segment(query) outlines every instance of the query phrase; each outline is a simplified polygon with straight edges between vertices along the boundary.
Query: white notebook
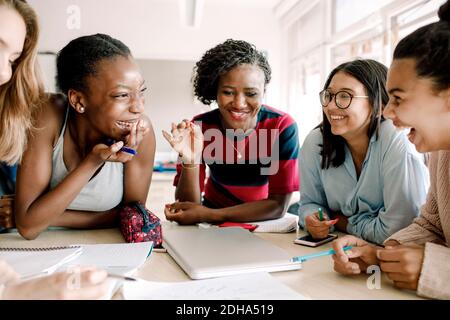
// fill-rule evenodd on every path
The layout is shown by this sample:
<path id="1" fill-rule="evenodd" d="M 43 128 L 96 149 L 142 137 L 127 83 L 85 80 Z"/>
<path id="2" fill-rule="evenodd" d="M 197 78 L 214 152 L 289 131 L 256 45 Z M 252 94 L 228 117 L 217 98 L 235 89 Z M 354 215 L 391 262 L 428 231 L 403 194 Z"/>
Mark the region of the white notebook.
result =
<path id="1" fill-rule="evenodd" d="M 129 275 L 132 273 L 145 263 L 146 259 L 151 254 L 153 247 L 153 242 L 143 242 L 139 243 L 129 243 L 107 244 L 88 244 L 80 245 L 82 248 L 82 252 L 79 256 L 63 266 L 64 269 L 80 266 L 93 265 L 106 270 L 106 271 L 114 274 Z"/>
<path id="2" fill-rule="evenodd" d="M 0 260 L 6 261 L 14 270 L 20 274 L 22 278 L 26 278 L 36 276 L 44 276 L 52 273 L 63 265 L 74 259 L 81 254 L 82 250 L 81 246 L 64 246 L 62 247 L 51 247 L 29 248 L 12 248 L 0 247 Z"/>
<path id="3" fill-rule="evenodd" d="M 277 280 L 267 273 L 252 273 L 254 274 L 241 275 L 211 279 L 194 281 L 172 282 L 152 282 L 141 280 L 135 282 L 131 281 L 125 282 L 123 286 L 123 295 L 125 300 L 295 300 L 302 300 L 306 298 Z"/>
<path id="4" fill-rule="evenodd" d="M 81 245 L 83 250 L 79 256 L 61 267 L 59 271 L 66 270 L 76 270 L 77 267 L 84 266 L 92 266 L 92 265 L 105 270 L 111 274 L 128 276 L 133 274 L 137 269 L 143 265 L 148 257 L 151 253 L 153 248 L 153 242 L 143 242 L 141 243 L 130 243 Z M 110 278 L 108 281 L 108 290 L 106 294 L 102 299 L 110 299 L 121 286 L 123 281 Z"/>
<path id="5" fill-rule="evenodd" d="M 277 219 L 249 222 L 245 222 L 249 224 L 255 225 L 258 227 L 252 232 L 261 233 L 287 233 L 291 232 L 296 231 L 298 224 L 298 216 L 290 213 L 286 213 L 283 217 Z M 196 224 L 201 228 L 205 229 L 213 227 L 217 227 L 219 226 L 204 222 L 203 222 Z"/>
<path id="6" fill-rule="evenodd" d="M 276 233 L 288 233 L 296 230 L 298 223 L 298 216 L 290 213 L 286 213 L 282 218 L 276 219 L 263 221 L 249 222 L 251 224 L 259 225 L 253 232 Z"/>
<path id="7" fill-rule="evenodd" d="M 57 270 L 60 271 L 79 266 L 96 266 L 114 274 L 128 275 L 134 271 L 143 264 L 151 253 L 153 246 L 153 242 L 144 242 L 140 243 L 98 244 L 88 244 L 55 247 L 36 247 L 22 248 L 0 247 L 0 259 L 5 261 L 15 269 L 24 279 L 34 275 L 36 276 L 50 274 Z"/>

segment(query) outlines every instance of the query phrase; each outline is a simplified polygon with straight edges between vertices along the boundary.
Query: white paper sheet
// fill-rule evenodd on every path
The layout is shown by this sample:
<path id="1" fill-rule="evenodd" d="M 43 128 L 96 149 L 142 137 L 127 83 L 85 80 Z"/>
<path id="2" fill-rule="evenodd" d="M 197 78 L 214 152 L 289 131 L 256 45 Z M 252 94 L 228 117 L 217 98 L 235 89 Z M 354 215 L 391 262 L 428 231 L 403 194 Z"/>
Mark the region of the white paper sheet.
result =
<path id="1" fill-rule="evenodd" d="M 259 226 L 252 232 L 269 233 L 288 233 L 296 230 L 298 223 L 298 216 L 287 212 L 284 216 L 278 219 L 260 221 L 248 222 L 245 223 L 256 225 Z M 206 229 L 212 227 L 216 227 L 218 226 L 204 222 L 197 224 L 199 228 Z"/>
<path id="2" fill-rule="evenodd" d="M 217 300 L 301 300 L 307 299 L 283 284 L 267 273 L 255 273 L 243 275 L 203 280 L 176 282 L 152 282 L 141 280 L 135 282 L 129 281 L 125 281 L 123 285 L 123 295 L 126 300 Z"/>
<path id="3" fill-rule="evenodd" d="M 248 222 L 251 224 L 255 224 L 259 226 L 253 231 L 255 232 L 276 233 L 286 233 L 291 232 L 296 230 L 298 222 L 298 216 L 287 212 L 284 216 L 278 219 L 262 221 L 252 222 Z"/>

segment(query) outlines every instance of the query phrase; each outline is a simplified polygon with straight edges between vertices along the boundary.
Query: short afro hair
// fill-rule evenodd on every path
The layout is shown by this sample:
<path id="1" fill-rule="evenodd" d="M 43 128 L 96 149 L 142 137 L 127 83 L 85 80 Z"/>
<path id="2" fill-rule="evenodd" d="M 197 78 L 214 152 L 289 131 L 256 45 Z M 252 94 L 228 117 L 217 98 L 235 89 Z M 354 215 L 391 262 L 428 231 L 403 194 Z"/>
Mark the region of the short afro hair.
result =
<path id="1" fill-rule="evenodd" d="M 87 36 L 80 37 L 73 40 L 60 51 L 57 56 L 57 85 L 61 92 L 67 94 L 69 89 L 73 89 L 82 91 L 87 89 L 85 80 L 89 76 L 96 75 L 98 63 L 102 60 L 107 59 L 111 59 L 118 56 L 126 57 L 130 57 L 131 53 L 128 47 L 120 41 L 105 34 L 96 34 Z"/>
<path id="2" fill-rule="evenodd" d="M 264 54 L 257 50 L 255 46 L 245 41 L 229 39 L 224 42 L 207 51 L 200 60 L 195 64 L 193 82 L 195 96 L 204 104 L 209 105 L 217 99 L 217 95 L 218 85 L 220 77 L 239 65 L 246 64 L 256 65 L 263 71 L 266 85 L 270 82 L 271 76 L 271 68 Z"/>

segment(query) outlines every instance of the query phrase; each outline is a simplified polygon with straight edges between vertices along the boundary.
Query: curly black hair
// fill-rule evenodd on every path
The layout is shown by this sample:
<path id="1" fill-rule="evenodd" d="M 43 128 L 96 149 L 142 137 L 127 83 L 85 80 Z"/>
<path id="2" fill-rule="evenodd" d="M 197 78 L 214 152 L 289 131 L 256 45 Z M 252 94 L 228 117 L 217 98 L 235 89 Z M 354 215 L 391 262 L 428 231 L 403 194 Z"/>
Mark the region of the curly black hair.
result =
<path id="1" fill-rule="evenodd" d="M 85 81 L 86 77 L 95 75 L 97 71 L 97 66 L 100 61 L 104 59 L 110 59 L 118 56 L 127 57 L 132 56 L 128 47 L 120 41 L 105 34 L 94 34 L 96 35 L 83 36 L 75 39 L 68 43 L 57 55 L 57 75 L 56 77 L 58 89 L 66 95 L 70 89 L 73 89 L 82 91 L 87 89 Z"/>
<path id="2" fill-rule="evenodd" d="M 394 59 L 413 58 L 416 62 L 416 71 L 418 76 L 432 79 L 434 83 L 434 89 L 438 91 L 446 89 L 450 86 L 450 1 L 447 2 L 441 6 L 438 13 L 440 20 L 439 22 L 433 23 L 420 28 L 404 38 L 399 42 L 394 51 Z"/>
<path id="3" fill-rule="evenodd" d="M 204 104 L 209 105 L 216 100 L 219 80 L 221 76 L 237 66 L 244 64 L 249 64 L 259 66 L 264 73 L 266 86 L 270 82 L 271 76 L 271 68 L 264 54 L 257 50 L 255 46 L 245 41 L 229 39 L 224 42 L 207 51 L 196 64 L 194 71 L 193 83 L 195 96 Z"/>

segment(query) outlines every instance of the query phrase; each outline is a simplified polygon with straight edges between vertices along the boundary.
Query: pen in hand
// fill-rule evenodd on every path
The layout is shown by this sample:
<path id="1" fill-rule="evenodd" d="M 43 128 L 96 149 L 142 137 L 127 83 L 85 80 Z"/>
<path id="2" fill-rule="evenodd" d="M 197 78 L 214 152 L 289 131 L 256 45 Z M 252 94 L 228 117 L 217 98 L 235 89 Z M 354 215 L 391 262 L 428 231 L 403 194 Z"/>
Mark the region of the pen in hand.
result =
<path id="1" fill-rule="evenodd" d="M 335 250 L 331 249 L 332 250 L 324 251 L 307 255 L 299 256 L 298 256 L 291 258 L 291 262 L 304 262 L 308 260 L 324 256 L 332 255 L 335 254 Z M 347 246 L 343 248 L 343 251 L 347 251 L 353 248 L 351 247 L 353 246 Z"/>
<path id="2" fill-rule="evenodd" d="M 123 146 L 119 151 L 128 153 L 134 155 L 138 154 L 136 153 L 138 152 L 134 149 L 129 147 Z M 115 141 L 111 139 L 109 139 L 104 143 L 109 146 L 110 146 L 115 143 Z"/>
<path id="3" fill-rule="evenodd" d="M 318 209 L 319 219 L 320 221 L 324 221 L 324 217 L 323 210 L 320 206 Z M 330 221 L 330 225 L 333 225 L 337 223 L 339 219 L 340 218 L 337 218 L 333 220 L 328 220 Z"/>

